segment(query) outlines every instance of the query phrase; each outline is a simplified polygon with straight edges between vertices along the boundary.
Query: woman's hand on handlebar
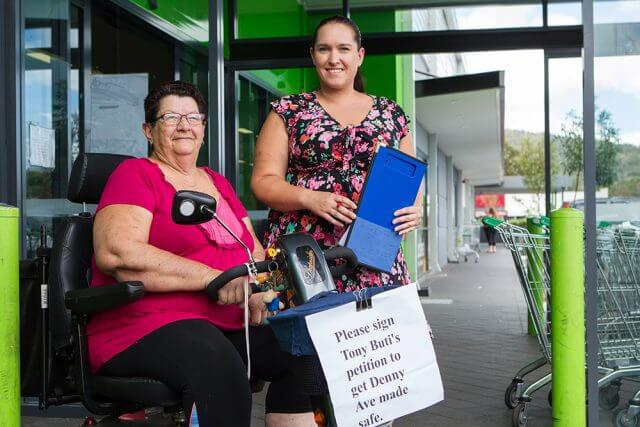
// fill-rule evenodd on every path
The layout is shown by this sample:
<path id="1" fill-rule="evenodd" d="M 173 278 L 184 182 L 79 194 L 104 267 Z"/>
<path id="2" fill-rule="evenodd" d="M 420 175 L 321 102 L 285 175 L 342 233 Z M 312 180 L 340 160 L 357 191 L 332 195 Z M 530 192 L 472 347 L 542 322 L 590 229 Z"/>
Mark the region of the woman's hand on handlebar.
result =
<path id="1" fill-rule="evenodd" d="M 353 201 L 346 197 L 329 192 L 308 190 L 305 194 L 303 205 L 310 211 L 334 225 L 339 226 L 344 226 L 351 223 L 356 218 L 355 211 L 357 206 Z"/>
<path id="2" fill-rule="evenodd" d="M 218 297 L 217 304 L 222 305 L 241 304 L 244 300 L 244 284 L 246 279 L 247 281 L 247 276 L 243 276 L 232 280 L 223 287 L 219 289 L 218 293 Z M 251 289 L 252 288 L 248 287 L 249 294 L 251 294 Z"/>
<path id="3" fill-rule="evenodd" d="M 248 304 L 249 314 L 249 322 L 251 326 L 256 326 L 261 325 L 268 316 L 267 307 L 263 298 L 264 292 L 252 294 L 249 298 Z"/>

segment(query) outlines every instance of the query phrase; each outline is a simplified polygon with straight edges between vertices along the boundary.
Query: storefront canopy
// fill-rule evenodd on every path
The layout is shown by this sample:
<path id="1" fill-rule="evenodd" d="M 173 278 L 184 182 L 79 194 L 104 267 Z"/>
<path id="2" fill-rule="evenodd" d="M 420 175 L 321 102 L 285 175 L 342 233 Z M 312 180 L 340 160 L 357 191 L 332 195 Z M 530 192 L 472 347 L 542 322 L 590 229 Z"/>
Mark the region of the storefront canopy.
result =
<path id="1" fill-rule="evenodd" d="M 496 185 L 503 182 L 504 100 L 503 71 L 475 74 L 425 80 L 416 82 L 416 118 L 425 130 L 436 137 L 439 149 L 452 158 L 454 165 L 472 185 Z"/>

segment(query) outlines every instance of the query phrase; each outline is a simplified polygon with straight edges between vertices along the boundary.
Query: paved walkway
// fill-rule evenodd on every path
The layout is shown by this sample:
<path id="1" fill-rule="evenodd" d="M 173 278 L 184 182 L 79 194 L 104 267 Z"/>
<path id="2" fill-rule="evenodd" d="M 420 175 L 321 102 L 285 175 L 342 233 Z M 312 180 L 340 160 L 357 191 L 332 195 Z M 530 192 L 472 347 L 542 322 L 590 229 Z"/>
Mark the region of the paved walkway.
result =
<path id="1" fill-rule="evenodd" d="M 511 257 L 504 248 L 500 247 L 497 254 L 482 254 L 480 264 L 466 263 L 448 265 L 444 270 L 445 275 L 429 280 L 431 296 L 423 299 L 423 307 L 435 334 L 434 342 L 445 387 L 445 401 L 431 408 L 412 414 L 394 422 L 394 426 L 417 426 L 434 427 L 463 426 L 486 427 L 511 426 L 512 411 L 504 405 L 504 392 L 513 375 L 518 369 L 539 356 L 537 340 L 526 334 L 526 309 Z M 530 412 L 529 427 L 551 426 L 551 412 L 547 403 L 548 388 L 543 388 L 534 398 Z M 29 427 L 63 427 L 79 425 L 78 419 L 46 419 L 31 417 L 23 417 L 23 425 Z M 254 397 L 253 426 L 263 426 L 264 397 L 263 393 Z M 610 425 L 611 414 L 602 412 L 600 426 Z M 627 402 L 630 392 L 626 388 L 620 401 Z"/>

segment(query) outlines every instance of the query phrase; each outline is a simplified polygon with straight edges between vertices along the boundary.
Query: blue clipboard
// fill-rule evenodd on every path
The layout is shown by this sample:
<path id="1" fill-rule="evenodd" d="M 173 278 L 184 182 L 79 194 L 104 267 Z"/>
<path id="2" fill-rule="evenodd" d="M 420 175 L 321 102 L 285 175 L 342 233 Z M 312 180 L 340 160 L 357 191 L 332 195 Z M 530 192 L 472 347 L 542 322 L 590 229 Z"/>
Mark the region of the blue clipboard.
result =
<path id="1" fill-rule="evenodd" d="M 386 272 L 390 272 L 399 250 L 402 238 L 394 229 L 396 225 L 392 223 L 395 211 L 404 207 L 411 206 L 415 201 L 427 169 L 427 164 L 396 149 L 382 146 L 378 149 L 368 173 L 356 213 L 356 218 L 349 227 L 344 245 L 354 251 L 360 263 L 370 268 Z"/>

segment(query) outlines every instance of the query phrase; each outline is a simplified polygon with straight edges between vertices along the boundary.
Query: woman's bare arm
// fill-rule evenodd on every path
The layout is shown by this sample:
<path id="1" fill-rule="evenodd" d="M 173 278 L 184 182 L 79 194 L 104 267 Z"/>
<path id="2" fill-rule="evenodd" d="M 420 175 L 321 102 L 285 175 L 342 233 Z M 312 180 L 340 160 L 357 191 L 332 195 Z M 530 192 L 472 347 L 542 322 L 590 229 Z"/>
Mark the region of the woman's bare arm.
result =
<path id="1" fill-rule="evenodd" d="M 417 157 L 415 155 L 415 147 L 414 149 L 412 134 L 408 133 L 405 137 L 401 139 L 398 146 L 399 150 L 413 157 Z"/>
<path id="2" fill-rule="evenodd" d="M 353 212 L 356 208 L 355 203 L 348 198 L 330 192 L 314 191 L 291 185 L 285 181 L 288 159 L 288 135 L 283 121 L 273 110 L 268 116 L 262 128 L 257 142 L 251 183 L 251 187 L 256 198 L 275 210 L 284 211 L 307 209 L 335 225 L 349 224 L 355 217 Z"/>
<path id="3" fill-rule="evenodd" d="M 217 276 L 220 272 L 198 262 L 187 259 L 160 249 L 148 243 L 149 232 L 152 219 L 152 214 L 144 208 L 131 205 L 110 205 L 98 212 L 94 220 L 93 235 L 94 246 L 97 266 L 101 271 L 114 277 L 119 281 L 138 280 L 143 282 L 147 290 L 153 292 L 194 291 L 203 290 L 210 281 Z"/>
<path id="4" fill-rule="evenodd" d="M 268 116 L 261 130 L 257 140 L 253 171 L 251 181 L 251 187 L 256 197 L 271 208 L 282 211 L 305 209 L 304 197 L 308 190 L 286 183 L 285 176 L 288 160 L 288 135 L 282 119 L 273 110 Z"/>
<path id="5" fill-rule="evenodd" d="M 244 217 L 242 220 L 245 224 L 250 233 L 254 242 L 254 248 L 252 254 L 254 261 L 261 261 L 265 260 L 265 250 L 256 234 L 250 219 L 249 217 Z"/>

